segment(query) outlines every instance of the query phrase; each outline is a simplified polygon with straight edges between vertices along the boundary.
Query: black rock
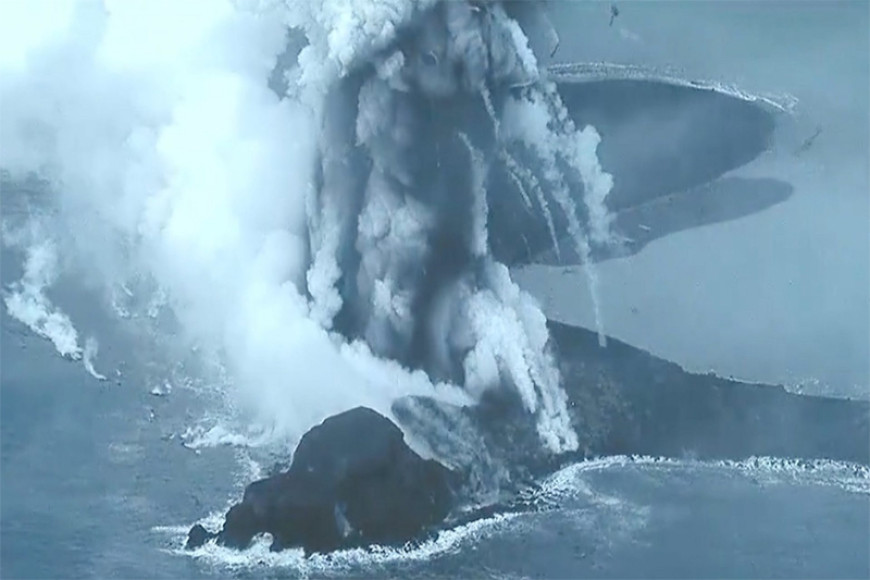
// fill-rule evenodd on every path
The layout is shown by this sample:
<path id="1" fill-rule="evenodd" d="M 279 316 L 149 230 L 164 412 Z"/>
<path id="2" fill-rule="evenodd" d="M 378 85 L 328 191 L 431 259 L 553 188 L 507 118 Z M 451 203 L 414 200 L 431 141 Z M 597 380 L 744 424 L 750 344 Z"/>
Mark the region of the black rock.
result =
<path id="1" fill-rule="evenodd" d="M 781 386 L 740 382 L 712 375 L 686 372 L 678 365 L 612 338 L 608 339 L 606 348 L 599 348 L 596 333 L 585 329 L 548 320 L 570 403 L 575 427 L 583 444 L 594 455 L 630 454 L 739 460 L 757 456 L 836 460 L 870 465 L 870 404 L 866 401 L 839 399 L 790 393 Z"/>
<path id="2" fill-rule="evenodd" d="M 253 537 L 258 533 L 262 531 L 261 527 L 263 518 L 251 504 L 243 501 L 239 504 L 233 505 L 226 514 L 224 526 L 217 536 L 220 544 L 240 549 L 247 547 Z"/>
<path id="3" fill-rule="evenodd" d="M 192 548 L 215 536 L 220 544 L 243 550 L 258 533 L 270 533 L 273 539 L 272 550 L 301 546 L 307 553 L 322 552 L 359 545 L 404 543 L 443 521 L 453 505 L 453 473 L 437 462 L 423 459 L 406 445 L 401 430 L 389 420 L 370 409 L 359 407 L 327 419 L 304 435 L 298 446 L 289 470 L 253 483 L 246 488 L 242 502 L 228 510 L 222 530 L 214 536 L 200 526 L 194 526 L 189 535 L 188 547 Z"/>
<path id="4" fill-rule="evenodd" d="M 217 535 L 207 531 L 201 524 L 195 524 L 188 533 L 188 539 L 185 546 L 186 549 L 194 549 L 200 547 Z"/>

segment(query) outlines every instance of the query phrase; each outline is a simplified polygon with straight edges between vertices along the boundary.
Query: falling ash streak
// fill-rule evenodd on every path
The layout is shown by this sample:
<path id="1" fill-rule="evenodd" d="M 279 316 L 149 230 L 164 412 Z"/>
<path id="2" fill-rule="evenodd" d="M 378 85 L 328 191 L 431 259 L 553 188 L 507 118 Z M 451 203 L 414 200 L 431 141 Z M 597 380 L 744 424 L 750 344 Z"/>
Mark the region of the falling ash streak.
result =
<path id="1" fill-rule="evenodd" d="M 548 97 L 547 102 L 550 108 L 556 110 L 551 114 L 561 123 L 563 135 L 557 142 L 560 146 L 559 152 L 569 168 L 580 176 L 584 190 L 583 200 L 587 210 L 588 224 L 593 239 L 601 243 L 613 241 L 610 225 L 612 217 L 609 213 L 605 204 L 605 199 L 613 186 L 613 177 L 603 171 L 598 160 L 596 151 L 601 138 L 593 126 L 588 126 L 582 131 L 578 131 L 574 122 L 559 95 L 555 83 L 549 82 L 544 85 L 543 91 Z M 589 152 L 580 149 L 581 145 L 591 145 Z"/>
<path id="2" fill-rule="evenodd" d="M 568 220 L 569 230 L 583 265 L 593 306 L 599 347 L 606 348 L 606 337 L 600 304 L 599 285 L 597 270 L 591 260 L 589 241 L 576 215 L 576 207 L 568 192 L 562 186 L 555 189 L 557 199 Z M 580 136 L 572 119 L 558 94 L 554 83 L 546 83 L 544 92 L 548 97 L 546 101 L 550 107 L 556 109 L 554 117 L 562 124 L 565 135 L 577 140 Z M 586 205 L 591 229 L 595 229 L 594 216 L 606 215 L 606 207 L 602 215 L 601 208 L 592 204 L 593 177 L 587 175 L 581 166 L 580 172 L 584 187 L 584 201 Z M 557 141 L 562 145 L 559 152 L 572 168 L 574 162 L 566 144 L 567 139 L 561 139 Z M 601 237 L 606 237 L 608 231 L 606 223 L 604 225 L 596 224 L 603 232 Z M 610 187 L 601 197 L 601 204 Z"/>
<path id="3" fill-rule="evenodd" d="M 577 216 L 577 209 L 566 183 L 566 175 L 558 168 L 557 159 L 561 159 L 572 169 L 580 156 L 575 145 L 583 135 L 578 132 L 575 125 L 557 92 L 555 84 L 547 82 L 533 92 L 531 101 L 525 101 L 529 107 L 541 106 L 534 97 L 541 97 L 546 108 L 546 123 L 543 134 L 535 138 L 527 134 L 523 140 L 537 152 L 543 165 L 544 177 L 551 186 L 553 196 L 568 222 L 568 231 L 583 265 L 594 313 L 599 346 L 606 347 L 606 343 L 597 272 L 591 260 L 591 252 L 588 238 Z M 580 173 L 584 189 L 584 198 L 590 222 L 590 229 L 600 232 L 599 237 L 606 240 L 609 235 L 609 224 L 603 200 L 613 183 L 608 182 L 602 195 L 596 188 L 593 195 L 593 187 L 599 185 L 595 178 L 604 178 L 599 166 L 597 175 L 589 175 L 589 169 L 584 165 L 576 169 Z M 558 125 L 559 131 L 551 127 L 551 123 Z M 602 223 L 592 223 L 596 217 Z"/>
<path id="4" fill-rule="evenodd" d="M 555 226 L 546 196 L 542 186 L 531 170 L 521 165 L 505 150 L 501 158 L 509 169 L 509 173 L 516 178 L 525 180 L 529 185 L 534 194 L 546 221 L 552 244 L 557 256 L 557 259 L 561 259 L 559 240 L 556 234 Z"/>
<path id="5" fill-rule="evenodd" d="M 496 114 L 489 89 L 485 85 L 481 89 L 481 94 L 484 105 L 488 115 L 492 123 L 497 141 L 500 131 L 500 123 Z"/>
<path id="6" fill-rule="evenodd" d="M 486 225 L 488 209 L 486 196 L 487 192 L 485 185 L 487 167 L 483 154 L 475 148 L 466 134 L 460 131 L 459 136 L 469 153 L 471 159 L 473 191 L 472 214 L 473 223 L 472 244 L 472 254 L 477 257 L 484 257 L 488 252 L 488 245 Z"/>
<path id="7" fill-rule="evenodd" d="M 576 207 L 561 174 L 557 170 L 554 164 L 551 168 L 548 162 L 545 173 L 549 173 L 548 178 L 551 182 L 553 195 L 568 221 L 568 231 L 575 245 L 575 250 L 580 257 L 584 267 L 588 286 L 593 305 L 599 347 L 606 347 L 606 337 L 600 307 L 600 299 L 598 291 L 598 278 L 590 259 L 590 248 L 588 240 L 576 214 Z"/>
<path id="8" fill-rule="evenodd" d="M 517 188 L 527 208 L 531 209 L 533 206 L 530 198 L 523 183 L 518 175 L 516 162 L 507 152 L 502 150 L 498 153 L 500 161 L 504 162 L 508 169 L 507 173 Z M 557 252 L 557 256 L 559 256 L 557 240 L 554 241 L 554 246 Z"/>
<path id="9" fill-rule="evenodd" d="M 599 284 L 597 272 L 590 258 L 591 254 L 588 240 L 576 215 L 576 207 L 569 195 L 563 188 L 557 187 L 553 192 L 568 221 L 570 233 L 575 244 L 575 249 L 580 257 L 582 262 L 593 307 L 599 346 L 603 348 L 607 345 L 603 319 L 600 306 Z"/>
<path id="10" fill-rule="evenodd" d="M 500 124 L 492 102 L 490 91 L 484 86 L 481 90 L 482 98 L 488 115 L 493 125 L 499 157 L 507 167 L 508 173 L 515 182 L 522 197 L 527 207 L 532 208 L 531 201 L 520 178 L 524 179 L 530 186 L 535 195 L 546 221 L 553 246 L 557 259 L 561 259 L 560 243 L 557 237 L 553 220 L 545 194 L 533 173 L 528 169 L 520 165 L 513 157 L 506 148 L 501 145 Z"/>

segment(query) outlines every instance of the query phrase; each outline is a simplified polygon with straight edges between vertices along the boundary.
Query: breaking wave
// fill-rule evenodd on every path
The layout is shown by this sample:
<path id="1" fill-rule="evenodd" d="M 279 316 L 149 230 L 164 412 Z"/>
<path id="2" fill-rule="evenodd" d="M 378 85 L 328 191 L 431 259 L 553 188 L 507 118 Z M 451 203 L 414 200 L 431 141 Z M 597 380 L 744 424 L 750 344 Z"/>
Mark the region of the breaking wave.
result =
<path id="1" fill-rule="evenodd" d="M 320 577 L 326 574 L 337 574 L 361 568 L 370 568 L 393 563 L 427 562 L 441 555 L 452 552 L 472 544 L 483 536 L 496 532 L 517 518 L 520 514 L 501 514 L 478 520 L 459 527 L 439 533 L 436 537 L 413 546 L 398 548 L 375 546 L 341 551 L 328 555 L 316 554 L 306 557 L 301 549 L 293 549 L 280 552 L 269 551 L 271 540 L 263 536 L 256 538 L 249 548 L 243 552 L 209 543 L 193 551 L 185 550 L 181 544 L 167 550 L 172 554 L 194 558 L 224 570 L 275 569 L 289 569 L 299 577 Z M 179 535 L 180 528 L 162 528 L 154 531 Z"/>
<path id="2" fill-rule="evenodd" d="M 635 470 L 647 474 L 660 469 L 684 477 L 703 478 L 706 474 L 720 480 L 736 477 L 754 485 L 769 486 L 832 486 L 849 493 L 870 494 L 870 471 L 864 466 L 826 460 L 790 460 L 760 457 L 737 461 L 703 461 L 643 456 L 613 456 L 569 465 L 543 480 L 539 486 L 525 495 L 529 510 L 498 514 L 442 531 L 428 539 L 399 548 L 374 546 L 367 549 L 342 550 L 328 555 L 315 554 L 305 558 L 301 549 L 276 552 L 269 552 L 270 540 L 266 537 L 258 537 L 249 549 L 242 552 L 212 544 L 190 551 L 182 548 L 190 525 L 154 528 L 152 532 L 169 540 L 168 552 L 197 560 L 222 571 L 287 570 L 297 577 L 318 577 L 347 574 L 365 574 L 385 566 L 395 567 L 421 561 L 429 563 L 443 557 L 468 551 L 473 546 L 504 534 L 520 533 L 525 527 L 546 526 L 548 512 L 558 513 L 570 520 L 580 535 L 605 546 L 629 539 L 648 524 L 653 508 L 623 496 L 624 492 L 612 490 L 612 481 L 606 486 L 596 479 L 595 474 L 610 475 Z M 219 527 L 224 513 L 218 510 L 200 522 L 206 526 Z"/>

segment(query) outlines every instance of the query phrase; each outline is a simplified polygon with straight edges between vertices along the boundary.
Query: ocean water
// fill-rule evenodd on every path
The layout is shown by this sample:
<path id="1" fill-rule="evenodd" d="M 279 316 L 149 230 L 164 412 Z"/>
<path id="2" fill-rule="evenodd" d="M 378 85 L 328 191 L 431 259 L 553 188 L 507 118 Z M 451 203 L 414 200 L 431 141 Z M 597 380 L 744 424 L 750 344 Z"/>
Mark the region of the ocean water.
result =
<path id="1" fill-rule="evenodd" d="M 403 549 L 353 551 L 305 559 L 298 550 L 272 554 L 264 540 L 244 553 L 211 546 L 190 553 L 182 549 L 188 527 L 208 513 L 223 511 L 253 476 L 250 451 L 229 445 L 192 450 L 167 437 L 204 403 L 194 390 L 179 386 L 166 398 L 155 397 L 131 378 L 120 384 L 95 382 L 80 366 L 59 359 L 42 341 L 14 334 L 6 320 L 3 330 L 4 350 L 3 372 L 2 429 L 2 569 L 4 578 L 88 578 L 489 577 L 493 578 L 640 577 L 765 577 L 861 578 L 870 570 L 870 517 L 870 471 L 833 464 L 775 460 L 729 464 L 635 458 L 610 458 L 569 466 L 543 482 L 544 510 L 480 521 L 446 532 L 420 546 Z"/>
<path id="2" fill-rule="evenodd" d="M 710 371 L 746 380 L 785 384 L 803 392 L 866 399 L 870 394 L 870 242 L 870 163 L 867 127 L 870 123 L 870 11 L 864 2 L 776 2 L 767 3 L 687 2 L 627 4 L 614 24 L 622 23 L 622 36 L 604 27 L 590 27 L 584 35 L 566 35 L 554 58 L 568 60 L 581 54 L 583 59 L 676 68 L 687 78 L 724 81 L 754 93 L 792 96 L 798 100 L 792 116 L 780 125 L 769 150 L 745 166 L 732 170 L 728 176 L 779 178 L 796 188 L 789 201 L 744 218 L 685 231 L 655 240 L 636 256 L 598 264 L 607 328 L 613 336 L 698 372 Z M 588 327 L 593 319 L 581 269 L 529 266 L 517 278 L 541 297 L 549 316 Z M 559 15 L 566 21 L 602 18 L 608 7 L 579 2 L 558 4 Z M 822 130 L 806 155 L 793 153 L 818 129 Z"/>
<path id="3" fill-rule="evenodd" d="M 292 437 L 272 437 L 267 425 L 247 421 L 236 394 L 213 372 L 198 372 L 190 350 L 137 334 L 129 319 L 104 310 L 92 279 L 62 276 L 46 290 L 53 304 L 69 316 L 81 340 L 99 338 L 91 373 L 81 361 L 63 358 L 53 344 L 10 316 L 4 303 L 0 318 L 0 578 L 289 578 L 304 577 L 671 578 L 744 577 L 866 578 L 870 573 L 870 471 L 864 466 L 763 458 L 736 463 L 615 457 L 566 466 L 541 484 L 542 510 L 480 520 L 403 549 L 356 550 L 305 559 L 298 550 L 272 554 L 265 539 L 243 553 L 211 546 L 190 552 L 181 549 L 190 525 L 206 520 L 213 528 L 230 503 L 237 501 L 246 485 L 289 456 Z M 622 3 L 612 28 L 606 3 L 565 3 L 550 9 L 562 43 L 553 61 L 600 60 L 679 68 L 688 76 L 732 82 L 750 91 L 792 95 L 800 101 L 791 125 L 777 135 L 774 150 L 734 174 L 782 178 L 795 185 L 795 196 L 782 205 L 740 220 L 687 231 L 657 241 L 635 256 L 598 265 L 603 321 L 608 333 L 690 368 L 785 384 L 794 390 L 855 398 L 870 398 L 870 312 L 870 208 L 867 134 L 870 84 L 868 5 L 858 1 L 831 3 Z M 593 328 L 594 314 L 583 269 L 530 267 L 514 273 L 517 281 L 540 300 L 547 315 Z M 23 253 L 4 247 L 1 261 L 4 292 L 22 276 Z M 21 192 L 5 187 L 0 208 L 4 223 L 32 210 L 20 202 Z M 798 158 L 790 153 L 817 126 L 825 127 L 810 155 Z M 252 358 L 283 381 L 299 376 L 265 356 Z M 326 388 L 292 401 L 302 407 L 334 395 Z M 112 242 L 98 237 L 91 249 Z"/>
<path id="4" fill-rule="evenodd" d="M 646 459 L 612 458 L 565 467 L 541 486 L 548 510 L 498 517 L 449 531 L 419 547 L 368 552 L 360 550 L 306 560 L 298 551 L 272 554 L 263 542 L 242 553 L 210 546 L 189 554 L 181 549 L 189 526 L 206 513 L 223 510 L 252 476 L 247 450 L 228 446 L 189 449 L 168 436 L 204 403 L 192 388 L 178 387 L 167 397 L 154 397 L 132 377 L 119 384 L 95 381 L 79 366 L 59 359 L 43 341 L 15 333 L 12 323 L 4 318 L 2 433 L 2 562 L 4 578 L 351 577 L 799 577 L 859 578 L 867 575 L 870 553 L 866 539 L 870 533 L 870 472 L 831 464 L 808 465 L 779 461 L 727 465 Z"/>

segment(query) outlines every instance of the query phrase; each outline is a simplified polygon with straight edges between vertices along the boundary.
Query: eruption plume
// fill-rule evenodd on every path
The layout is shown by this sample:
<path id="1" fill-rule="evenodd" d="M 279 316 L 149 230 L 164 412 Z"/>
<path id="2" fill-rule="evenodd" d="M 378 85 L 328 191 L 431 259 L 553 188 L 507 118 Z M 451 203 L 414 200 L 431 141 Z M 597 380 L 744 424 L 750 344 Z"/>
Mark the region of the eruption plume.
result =
<path id="1" fill-rule="evenodd" d="M 557 252 L 554 218 L 566 221 L 579 255 L 588 259 L 590 242 L 607 243 L 610 233 L 605 199 L 613 183 L 595 158 L 599 137 L 592 127 L 577 131 L 553 85 L 542 72 L 509 3 L 464 1 L 348 0 L 265 2 L 118 3 L 106 1 L 104 6 L 72 2 L 44 38 L 27 38 L 24 60 L 1 55 L 4 122 L 0 131 L 1 166 L 14 178 L 35 171 L 50 179 L 59 222 L 57 249 L 69 252 L 68 267 L 89 271 L 112 291 L 135 279 L 149 279 L 186 339 L 221 356 L 234 380 L 233 398 L 249 405 L 281 433 L 295 437 L 327 415 L 362 403 L 387 413 L 394 397 L 422 393 L 467 404 L 489 389 L 512 389 L 536 421 L 542 444 L 555 453 L 577 448 L 542 311 L 488 251 L 489 202 L 513 194 L 545 216 Z M 274 67 L 288 42 L 288 30 L 306 41 L 287 70 Z M 508 172 L 517 191 L 493 191 L 488 176 L 496 166 Z M 23 295 L 30 278 L 11 288 L 7 305 Z M 70 325 L 63 351 L 80 352 Z M 589 266 L 589 285 L 597 302 L 595 272 Z M 34 9 L 16 4 L 19 20 Z M 31 291 L 31 303 L 49 308 Z"/>

